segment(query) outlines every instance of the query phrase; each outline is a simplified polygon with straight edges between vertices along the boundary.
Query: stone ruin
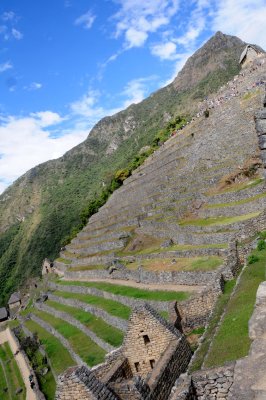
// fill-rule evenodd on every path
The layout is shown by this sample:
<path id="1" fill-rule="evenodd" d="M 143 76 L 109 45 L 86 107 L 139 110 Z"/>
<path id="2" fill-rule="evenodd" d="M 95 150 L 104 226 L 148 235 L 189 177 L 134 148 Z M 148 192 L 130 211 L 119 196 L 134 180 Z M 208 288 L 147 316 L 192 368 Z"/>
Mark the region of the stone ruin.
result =
<path id="1" fill-rule="evenodd" d="M 102 400 L 106 399 L 111 400 L 144 400 L 166 399 L 169 395 L 176 380 L 187 369 L 192 353 L 185 337 L 180 331 L 161 317 L 156 311 L 146 304 L 135 308 L 130 318 L 127 332 L 122 347 L 106 356 L 106 362 L 90 370 L 85 366 L 69 368 L 66 372 L 59 376 L 56 396 L 56 400 Z"/>

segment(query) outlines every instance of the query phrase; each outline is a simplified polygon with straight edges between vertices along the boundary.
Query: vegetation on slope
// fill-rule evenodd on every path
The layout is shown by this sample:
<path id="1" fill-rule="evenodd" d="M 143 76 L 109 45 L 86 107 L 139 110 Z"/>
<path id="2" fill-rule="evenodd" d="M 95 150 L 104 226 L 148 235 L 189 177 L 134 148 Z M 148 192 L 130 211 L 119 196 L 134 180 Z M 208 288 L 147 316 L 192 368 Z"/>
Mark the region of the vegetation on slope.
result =
<path id="1" fill-rule="evenodd" d="M 220 326 L 212 344 L 211 350 L 205 362 L 205 367 L 211 367 L 223 364 L 228 361 L 232 361 L 243 357 L 247 355 L 249 350 L 251 341 L 248 332 L 248 322 L 254 310 L 257 290 L 260 283 L 265 280 L 266 250 L 265 248 L 261 250 L 253 250 L 252 255 L 251 262 L 248 267 L 244 270 L 239 283 L 234 294 L 227 305 L 226 311 Z"/>

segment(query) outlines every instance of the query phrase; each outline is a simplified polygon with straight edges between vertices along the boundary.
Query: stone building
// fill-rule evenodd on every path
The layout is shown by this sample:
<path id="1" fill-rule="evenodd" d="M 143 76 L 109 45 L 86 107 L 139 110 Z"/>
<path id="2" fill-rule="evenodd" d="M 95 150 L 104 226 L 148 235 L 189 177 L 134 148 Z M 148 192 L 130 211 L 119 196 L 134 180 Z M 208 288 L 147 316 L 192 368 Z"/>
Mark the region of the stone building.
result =
<path id="1" fill-rule="evenodd" d="M 264 50 L 258 46 L 256 45 L 254 45 L 248 44 L 243 51 L 240 57 L 240 58 L 239 62 L 242 67 L 248 66 L 250 62 L 254 61 L 256 59 L 261 55 L 265 54 Z"/>
<path id="2" fill-rule="evenodd" d="M 46 275 L 53 272 L 53 262 L 46 258 L 45 258 L 42 265 L 42 276 Z"/>
<path id="3" fill-rule="evenodd" d="M 20 307 L 21 303 L 21 297 L 19 293 L 18 292 L 14 292 L 10 297 L 10 298 L 8 302 L 8 306 L 10 310 L 13 309 Z"/>
<path id="4" fill-rule="evenodd" d="M 135 308 L 130 317 L 128 328 L 122 347 L 106 356 L 106 362 L 90 370 L 86 367 L 72 367 L 59 377 L 56 396 L 56 400 L 76 400 L 80 399 L 84 400 L 105 399 L 116 400 L 160 400 L 167 399 L 176 380 L 181 373 L 185 372 L 191 357 L 191 351 L 185 336 L 179 332 L 176 328 L 165 320 L 153 309 L 146 304 Z"/>
<path id="5" fill-rule="evenodd" d="M 6 321 L 8 318 L 8 312 L 6 308 L 5 307 L 1 307 L 3 308 L 0 308 L 0 322 Z"/>

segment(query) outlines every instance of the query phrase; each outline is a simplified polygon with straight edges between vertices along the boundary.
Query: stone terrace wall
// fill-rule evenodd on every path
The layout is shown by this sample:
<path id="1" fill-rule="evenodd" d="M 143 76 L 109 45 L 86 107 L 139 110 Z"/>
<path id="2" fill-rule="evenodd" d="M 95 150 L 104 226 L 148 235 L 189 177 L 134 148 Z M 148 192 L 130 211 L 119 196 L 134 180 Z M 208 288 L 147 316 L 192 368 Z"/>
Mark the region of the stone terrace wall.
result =
<path id="1" fill-rule="evenodd" d="M 126 269 L 122 271 L 115 271 L 111 274 L 106 270 L 72 271 L 66 271 L 64 274 L 65 278 L 70 280 L 81 279 L 114 279 L 131 280 L 147 284 L 154 284 L 152 283 L 161 284 L 167 284 L 172 283 L 172 284 L 195 285 L 206 285 L 214 280 L 217 274 L 217 271 L 195 271 L 197 272 L 189 271 L 170 271 L 154 272 L 146 271 L 141 267 L 136 270 L 132 270 Z"/>
<path id="2" fill-rule="evenodd" d="M 264 168 L 264 175 L 266 179 L 266 109 L 265 109 L 256 113 L 255 117 L 256 127 L 256 131 L 258 136 L 259 142 L 259 147 L 261 152 L 261 156 Z"/>
<path id="3" fill-rule="evenodd" d="M 217 298 L 221 292 L 212 288 L 211 288 L 188 300 L 176 304 L 179 313 L 181 317 L 181 324 L 184 331 L 189 331 L 199 327 L 205 326 L 207 323 L 217 299 Z"/>
<path id="4" fill-rule="evenodd" d="M 192 384 L 196 395 L 198 400 L 202 400 L 207 399 L 211 400 L 220 399 L 227 399 L 230 392 L 230 389 L 233 383 L 234 371 L 235 363 L 234 363 L 227 366 L 208 370 L 200 371 L 192 375 Z"/>
<path id="5" fill-rule="evenodd" d="M 227 400 L 230 393 L 230 389 L 233 383 L 235 363 L 231 363 L 225 366 L 211 369 L 201 370 L 190 376 L 185 375 L 176 381 L 176 384 L 173 388 L 168 400 L 217 400 L 215 399 Z"/>

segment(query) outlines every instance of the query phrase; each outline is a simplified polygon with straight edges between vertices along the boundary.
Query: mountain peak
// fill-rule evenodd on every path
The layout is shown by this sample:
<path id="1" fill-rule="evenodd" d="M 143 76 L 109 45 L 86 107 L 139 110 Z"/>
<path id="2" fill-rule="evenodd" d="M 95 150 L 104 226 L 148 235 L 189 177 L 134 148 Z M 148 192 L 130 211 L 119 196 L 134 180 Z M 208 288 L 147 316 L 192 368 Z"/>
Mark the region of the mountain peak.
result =
<path id="1" fill-rule="evenodd" d="M 174 87 L 179 90 L 189 89 L 206 77 L 212 72 L 218 69 L 226 70 L 229 66 L 229 63 L 237 69 L 240 55 L 247 44 L 235 36 L 227 35 L 218 30 L 207 42 L 188 59 L 184 67 L 178 74 L 173 83 Z"/>

